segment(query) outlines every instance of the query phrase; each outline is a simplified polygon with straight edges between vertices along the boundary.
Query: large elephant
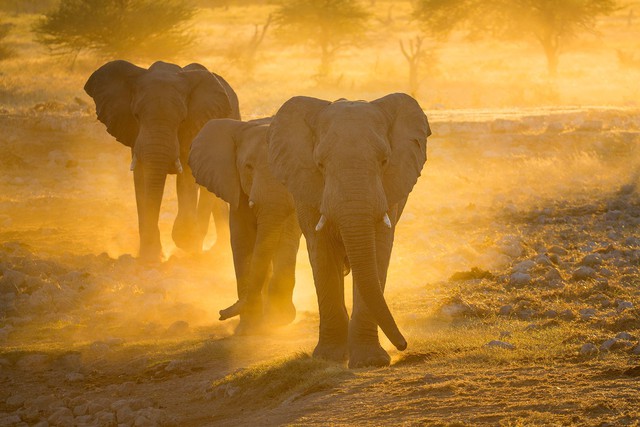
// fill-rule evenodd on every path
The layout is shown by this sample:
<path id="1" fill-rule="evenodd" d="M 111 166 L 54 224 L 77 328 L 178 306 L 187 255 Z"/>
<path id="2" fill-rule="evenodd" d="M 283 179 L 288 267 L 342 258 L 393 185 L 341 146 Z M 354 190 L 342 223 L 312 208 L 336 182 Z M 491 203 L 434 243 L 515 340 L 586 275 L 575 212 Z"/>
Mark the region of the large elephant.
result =
<path id="1" fill-rule="evenodd" d="M 405 350 L 407 342 L 399 330 L 383 296 L 396 225 L 426 160 L 426 139 L 431 134 L 427 118 L 416 101 L 408 95 L 397 93 L 370 102 L 341 100 L 333 102 L 307 97 L 294 97 L 287 101 L 275 115 L 270 128 L 268 153 L 271 170 L 286 186 L 294 197 L 299 223 L 306 240 L 318 298 L 320 317 L 319 340 L 313 354 L 317 357 L 341 361 L 348 358 L 350 367 L 387 366 L 391 358 L 379 344 L 378 325 L 398 350 Z M 350 321 L 344 302 L 344 275 L 350 268 L 353 274 L 354 292 L 353 313 Z"/>
<path id="2" fill-rule="evenodd" d="M 220 312 L 220 321 L 240 314 L 241 320 L 236 333 L 247 333 L 254 331 L 264 313 L 268 322 L 274 324 L 285 324 L 294 320 L 296 311 L 292 302 L 296 259 L 301 233 L 297 220 L 292 196 L 280 182 L 274 178 L 268 167 L 266 137 L 270 119 L 263 119 L 246 122 L 228 119 L 217 119 L 208 122 L 193 141 L 189 163 L 197 182 L 227 202 L 230 207 L 229 216 L 231 244 L 236 275 L 239 301 L 232 306 Z M 267 303 L 263 310 L 262 291 L 266 286 Z"/>
<path id="3" fill-rule="evenodd" d="M 224 203 L 205 191 L 198 192 L 198 187 L 187 165 L 190 143 L 202 126 L 211 118 L 240 118 L 237 95 L 223 78 L 208 71 L 204 66 L 194 63 L 182 68 L 177 65 L 158 61 L 146 69 L 122 60 L 117 60 L 104 64 L 92 74 L 83 88 L 95 100 L 97 117 L 107 127 L 107 131 L 121 143 L 131 148 L 132 155 L 131 170 L 133 170 L 140 241 L 140 259 L 156 261 L 162 259 L 162 249 L 158 224 L 159 214 L 167 174 L 177 174 L 178 213 L 172 231 L 172 237 L 178 247 L 190 251 L 200 251 L 207 230 L 209 218 L 213 210 L 219 237 L 225 234 Z"/>

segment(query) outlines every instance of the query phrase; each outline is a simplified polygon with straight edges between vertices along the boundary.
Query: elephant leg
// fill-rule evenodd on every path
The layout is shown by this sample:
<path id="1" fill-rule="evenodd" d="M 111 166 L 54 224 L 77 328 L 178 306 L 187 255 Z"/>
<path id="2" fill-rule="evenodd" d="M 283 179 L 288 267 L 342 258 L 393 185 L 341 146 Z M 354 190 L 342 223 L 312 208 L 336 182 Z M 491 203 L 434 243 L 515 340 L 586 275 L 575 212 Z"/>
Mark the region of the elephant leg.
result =
<path id="1" fill-rule="evenodd" d="M 209 222 L 215 198 L 215 195 L 207 191 L 206 188 L 200 186 L 198 190 L 196 217 L 196 236 L 201 248 L 209 228 Z"/>
<path id="2" fill-rule="evenodd" d="M 230 236 L 237 287 L 238 300 L 243 300 L 250 287 L 251 264 L 257 235 L 257 228 L 255 218 L 249 209 L 245 207 L 246 203 L 240 203 L 239 208 L 231 210 L 229 214 Z M 255 325 L 260 322 L 262 306 L 255 301 L 251 301 L 248 307 L 246 303 L 233 306 L 221 311 L 221 320 L 240 314 L 240 323 L 236 330 L 236 334 L 245 334 L 255 329 Z"/>
<path id="3" fill-rule="evenodd" d="M 380 346 L 378 334 L 378 326 L 373 316 L 359 293 L 358 286 L 353 286 L 353 311 L 349 326 L 349 368 L 356 368 L 370 366 L 388 366 L 390 362 L 390 355 Z M 391 230 L 381 223 L 376 229 L 376 252 L 379 280 L 384 293 L 388 269 L 393 243 L 395 225 Z M 397 208 L 390 210 L 390 216 L 394 222 L 397 215 Z"/>
<path id="4" fill-rule="evenodd" d="M 197 221 L 198 187 L 192 174 L 191 170 L 188 166 L 184 166 L 184 171 L 177 174 L 176 180 L 176 184 L 178 203 L 178 213 L 172 229 L 172 237 L 177 247 L 190 252 L 200 252 L 202 249 L 202 241 L 204 236 L 200 239 Z M 185 165 L 186 161 L 181 164 Z"/>
<path id="5" fill-rule="evenodd" d="M 292 300 L 293 291 L 295 283 L 295 268 L 301 233 L 297 223 L 295 212 L 284 222 L 281 238 L 273 260 L 273 273 L 268 286 L 267 303 L 265 314 L 271 324 L 278 325 L 285 325 L 291 323 L 295 318 L 296 314 L 296 310 Z"/>
<path id="6" fill-rule="evenodd" d="M 145 217 L 144 173 L 142 163 L 138 162 L 135 167 L 133 172 L 138 222 L 139 236 L 140 242 L 139 255 L 140 259 L 146 262 L 156 262 L 162 260 L 162 249 L 159 229 L 157 224 L 149 224 Z"/>
<path id="7" fill-rule="evenodd" d="M 320 216 L 318 212 L 312 211 L 305 211 L 298 205 L 298 215 L 300 226 L 305 236 L 316 289 L 320 316 L 319 341 L 313 353 L 314 357 L 343 362 L 347 360 L 348 315 L 344 301 L 344 262 L 345 252 L 332 227 L 328 226 L 318 232 L 314 230 Z"/>
<path id="8" fill-rule="evenodd" d="M 215 246 L 218 248 L 225 247 L 228 243 L 230 238 L 229 231 L 229 208 L 227 203 L 217 197 L 213 199 L 211 211 L 213 217 L 216 230 L 216 239 Z"/>

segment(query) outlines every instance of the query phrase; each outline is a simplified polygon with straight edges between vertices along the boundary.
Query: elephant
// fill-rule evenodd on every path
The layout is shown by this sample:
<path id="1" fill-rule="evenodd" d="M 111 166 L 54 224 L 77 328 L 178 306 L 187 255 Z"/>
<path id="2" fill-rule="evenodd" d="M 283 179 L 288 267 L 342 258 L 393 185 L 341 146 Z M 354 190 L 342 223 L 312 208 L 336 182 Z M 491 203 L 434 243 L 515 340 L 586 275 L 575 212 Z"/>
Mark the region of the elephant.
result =
<path id="1" fill-rule="evenodd" d="M 183 68 L 177 65 L 160 61 L 156 62 L 146 69 L 123 60 L 115 60 L 102 65 L 87 80 L 83 90 L 95 100 L 97 119 L 105 124 L 108 132 L 118 141 L 131 149 L 132 159 L 130 168 L 133 172 L 138 221 L 140 247 L 138 256 L 145 261 L 159 261 L 163 257 L 158 221 L 167 174 L 176 174 L 178 205 L 178 213 L 172 229 L 172 237 L 177 247 L 192 252 L 201 251 L 210 216 L 213 211 L 219 238 L 224 239 L 226 231 L 226 204 L 198 186 L 186 164 L 192 140 L 203 125 L 211 118 L 240 118 L 238 99 L 230 85 L 220 76 L 210 72 L 202 65 L 193 63 Z"/>
<path id="2" fill-rule="evenodd" d="M 383 295 L 394 237 L 395 227 L 426 160 L 427 138 L 431 133 L 427 117 L 416 101 L 407 94 L 393 93 L 370 102 L 341 100 L 333 102 L 302 96 L 293 97 L 283 104 L 275 115 L 269 130 L 268 145 L 268 159 L 272 173 L 284 183 L 293 196 L 300 226 L 305 237 L 318 300 L 320 321 L 318 342 L 313 352 L 314 357 L 344 362 L 348 360 L 349 367 L 388 366 L 391 358 L 379 343 L 378 325 L 396 348 L 401 351 L 406 350 L 407 342 L 398 327 Z M 350 320 L 344 301 L 344 279 L 351 268 L 354 294 L 352 315 Z"/>
<path id="3" fill-rule="evenodd" d="M 229 204 L 230 237 L 237 284 L 238 302 L 230 307 L 220 311 L 220 321 L 240 314 L 240 321 L 236 334 L 249 334 L 258 330 L 263 318 L 272 325 L 284 325 L 294 320 L 296 313 L 292 300 L 295 277 L 295 268 L 301 233 L 297 220 L 293 198 L 287 190 L 271 173 L 268 166 L 266 137 L 269 126 L 270 118 L 245 122 L 231 119 L 211 119 L 202 129 L 193 141 L 189 161 L 195 180 Z M 263 287 L 266 295 L 266 303 L 263 308 L 262 295 Z"/>

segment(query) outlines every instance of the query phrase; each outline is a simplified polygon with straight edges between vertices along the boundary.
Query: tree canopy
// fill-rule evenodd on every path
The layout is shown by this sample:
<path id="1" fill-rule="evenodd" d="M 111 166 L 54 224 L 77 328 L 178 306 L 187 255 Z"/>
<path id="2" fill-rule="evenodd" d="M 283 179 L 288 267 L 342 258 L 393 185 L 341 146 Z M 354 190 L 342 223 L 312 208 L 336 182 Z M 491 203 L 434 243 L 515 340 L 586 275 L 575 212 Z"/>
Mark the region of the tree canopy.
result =
<path id="1" fill-rule="evenodd" d="M 364 36 L 369 15 L 365 7 L 356 0 L 284 0 L 278 7 L 274 15 L 274 23 L 280 37 L 292 43 L 307 43 L 320 49 L 320 59 L 319 76 L 325 76 L 329 74 L 332 62 L 335 58 L 336 52 L 344 47 L 357 44 Z"/>
<path id="2" fill-rule="evenodd" d="M 187 23 L 195 13 L 195 8 L 183 1 L 175 0 L 61 0 L 57 8 L 48 13 L 36 23 L 34 29 L 37 41 L 47 46 L 55 53 L 76 55 L 83 50 L 90 50 L 107 57 L 132 57 L 132 59 L 170 57 L 183 50 L 192 40 L 187 31 Z"/>
<path id="3" fill-rule="evenodd" d="M 447 37 L 455 28 L 467 31 L 468 35 L 475 37 L 487 35 L 509 38 L 530 38 L 536 40 L 543 49 L 547 60 L 548 71 L 551 76 L 555 76 L 557 72 L 559 57 L 568 40 L 583 32 L 594 32 L 597 18 L 614 12 L 617 8 L 616 0 L 441 0 L 417 0 L 413 16 L 423 23 L 423 29 L 434 36 Z"/>

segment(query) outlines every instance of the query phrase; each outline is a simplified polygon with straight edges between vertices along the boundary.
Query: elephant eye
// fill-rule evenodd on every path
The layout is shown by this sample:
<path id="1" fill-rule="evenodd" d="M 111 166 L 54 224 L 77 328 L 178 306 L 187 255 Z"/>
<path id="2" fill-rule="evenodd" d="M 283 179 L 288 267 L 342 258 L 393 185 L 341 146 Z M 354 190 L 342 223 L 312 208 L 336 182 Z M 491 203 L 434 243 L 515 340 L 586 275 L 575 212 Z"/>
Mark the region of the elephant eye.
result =
<path id="1" fill-rule="evenodd" d="M 317 165 L 319 169 L 320 169 L 323 173 L 325 168 L 323 163 L 322 162 L 318 162 Z"/>
<path id="2" fill-rule="evenodd" d="M 247 163 L 245 166 L 246 169 L 250 171 L 254 170 L 253 169 L 253 165 L 251 163 Z"/>

